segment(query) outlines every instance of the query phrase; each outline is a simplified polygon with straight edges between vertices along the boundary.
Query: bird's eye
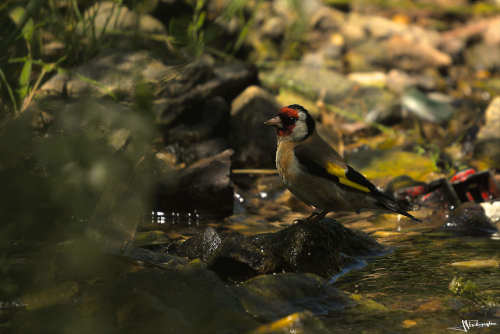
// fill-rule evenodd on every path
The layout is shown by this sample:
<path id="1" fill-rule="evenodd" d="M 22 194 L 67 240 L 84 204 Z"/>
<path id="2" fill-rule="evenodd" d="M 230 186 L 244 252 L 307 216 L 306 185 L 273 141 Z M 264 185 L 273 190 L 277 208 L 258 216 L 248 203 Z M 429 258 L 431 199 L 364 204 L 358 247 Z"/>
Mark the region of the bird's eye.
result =
<path id="1" fill-rule="evenodd" d="M 297 121 L 297 119 L 296 117 L 292 117 L 287 115 L 282 115 L 281 118 L 282 122 L 285 127 L 292 125 Z"/>

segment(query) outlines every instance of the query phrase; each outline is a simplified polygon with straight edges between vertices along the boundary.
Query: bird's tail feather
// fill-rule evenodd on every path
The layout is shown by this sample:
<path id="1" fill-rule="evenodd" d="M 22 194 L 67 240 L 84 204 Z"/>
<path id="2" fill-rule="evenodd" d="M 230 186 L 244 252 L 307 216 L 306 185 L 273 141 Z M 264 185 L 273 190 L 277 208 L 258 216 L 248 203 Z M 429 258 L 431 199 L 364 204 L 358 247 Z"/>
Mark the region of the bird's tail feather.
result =
<path id="1" fill-rule="evenodd" d="M 401 214 L 417 222 L 423 222 L 409 213 L 406 211 L 411 210 L 412 206 L 406 202 L 398 201 L 391 196 L 383 192 L 379 192 L 376 197 L 380 206 L 385 209 L 393 212 Z"/>

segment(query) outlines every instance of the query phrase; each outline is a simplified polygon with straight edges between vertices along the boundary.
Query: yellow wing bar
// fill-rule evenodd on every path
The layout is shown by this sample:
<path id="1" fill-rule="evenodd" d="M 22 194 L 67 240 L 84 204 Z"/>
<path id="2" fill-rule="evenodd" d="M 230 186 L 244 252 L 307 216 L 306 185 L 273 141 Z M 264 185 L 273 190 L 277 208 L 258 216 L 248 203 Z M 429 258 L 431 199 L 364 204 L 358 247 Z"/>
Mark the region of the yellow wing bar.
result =
<path id="1" fill-rule="evenodd" d="M 344 168 L 340 166 L 330 162 L 328 162 L 326 168 L 327 172 L 337 177 L 338 177 L 340 183 L 355 189 L 365 192 L 369 193 L 370 191 L 368 188 L 362 185 L 352 181 L 347 178 L 346 174 L 347 170 Z"/>

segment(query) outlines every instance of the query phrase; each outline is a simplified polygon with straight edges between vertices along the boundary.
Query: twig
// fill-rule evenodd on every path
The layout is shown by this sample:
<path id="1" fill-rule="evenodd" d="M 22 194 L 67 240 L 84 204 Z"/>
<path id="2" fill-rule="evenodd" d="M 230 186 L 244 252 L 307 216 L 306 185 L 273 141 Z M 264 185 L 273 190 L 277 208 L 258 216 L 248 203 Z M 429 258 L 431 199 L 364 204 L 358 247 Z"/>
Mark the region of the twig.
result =
<path id="1" fill-rule="evenodd" d="M 269 175 L 273 175 L 278 174 L 277 170 L 275 169 L 232 169 L 231 172 L 233 174 L 254 174 Z"/>

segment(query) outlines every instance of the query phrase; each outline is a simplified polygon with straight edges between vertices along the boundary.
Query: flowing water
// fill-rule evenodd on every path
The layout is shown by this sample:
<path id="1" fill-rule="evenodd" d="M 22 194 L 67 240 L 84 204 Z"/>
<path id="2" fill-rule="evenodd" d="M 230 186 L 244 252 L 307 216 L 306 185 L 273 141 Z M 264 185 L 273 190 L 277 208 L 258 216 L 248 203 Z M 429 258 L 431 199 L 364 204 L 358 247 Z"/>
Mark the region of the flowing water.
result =
<path id="1" fill-rule="evenodd" d="M 334 285 L 339 289 L 368 297 L 386 307 L 385 311 L 368 312 L 364 314 L 331 314 L 325 317 L 326 326 L 334 332 L 377 333 L 439 333 L 454 332 L 448 328 L 462 327 L 462 320 L 478 320 L 484 324 L 490 323 L 490 328 L 474 328 L 470 330 L 479 333 L 500 333 L 500 316 L 498 306 L 488 305 L 500 301 L 500 241 L 493 238 L 454 237 L 438 233 L 426 232 L 409 237 L 401 236 L 392 240 L 393 252 L 381 257 L 370 259 L 364 269 L 352 271 L 338 280 Z M 469 281 L 475 283 L 477 295 L 469 299 L 455 296 L 450 290 L 450 284 L 454 278 L 460 278 L 464 282 Z"/>

